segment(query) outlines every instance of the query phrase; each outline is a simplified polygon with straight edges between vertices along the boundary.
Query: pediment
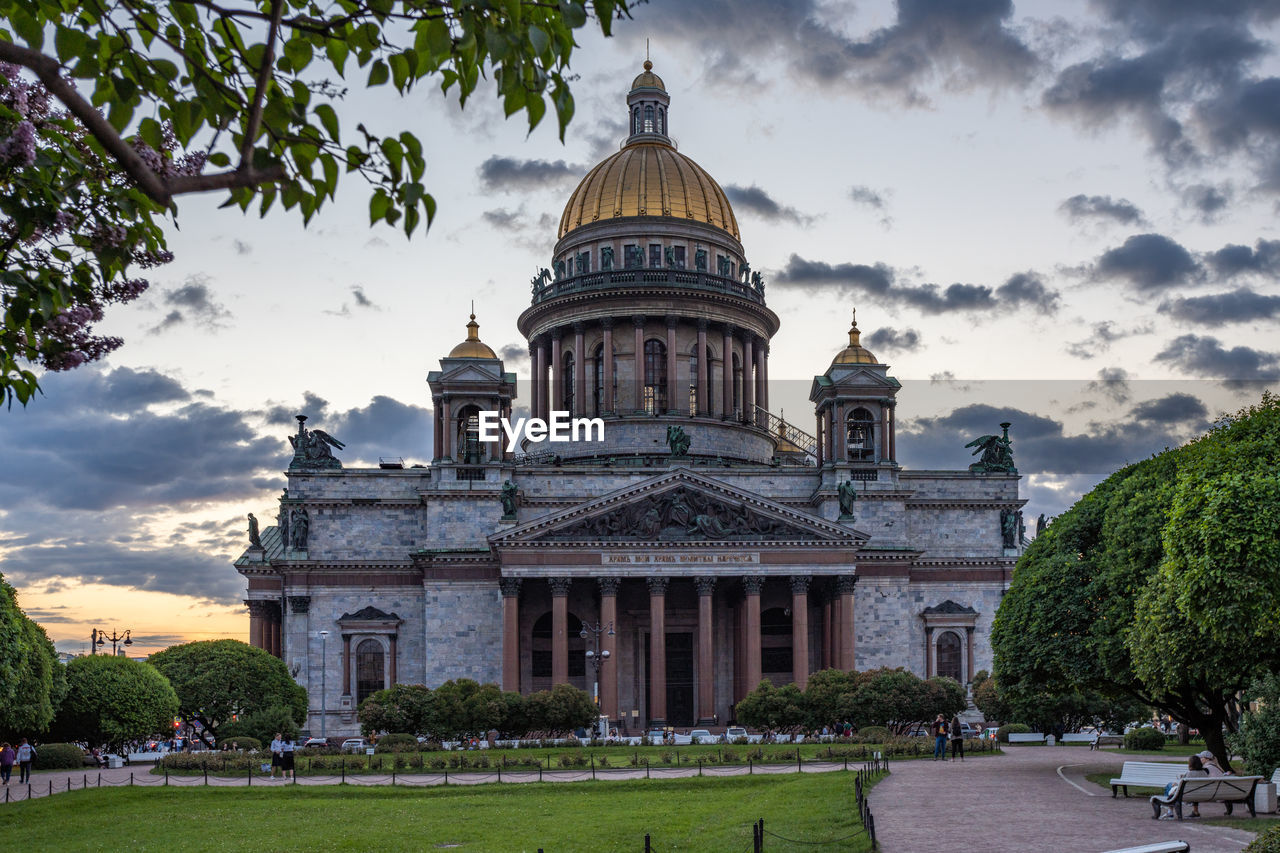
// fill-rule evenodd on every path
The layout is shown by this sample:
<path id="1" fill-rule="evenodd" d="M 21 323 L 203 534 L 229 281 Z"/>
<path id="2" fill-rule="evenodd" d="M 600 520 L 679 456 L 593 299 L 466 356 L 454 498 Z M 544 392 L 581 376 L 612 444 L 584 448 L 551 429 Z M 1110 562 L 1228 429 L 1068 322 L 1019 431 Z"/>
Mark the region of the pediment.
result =
<path id="1" fill-rule="evenodd" d="M 442 362 L 441 380 L 450 383 L 483 382 L 490 382 L 502 380 L 502 373 L 497 363 L 491 367 L 479 364 L 473 361 L 456 361 L 445 358 Z"/>
<path id="2" fill-rule="evenodd" d="M 977 611 L 970 607 L 965 605 L 961 605 L 949 599 L 940 604 L 926 608 L 923 612 L 924 615 L 977 615 Z"/>
<path id="3" fill-rule="evenodd" d="M 672 543 L 679 544 L 821 542 L 856 547 L 869 538 L 866 534 L 791 509 L 712 478 L 682 469 L 641 482 L 562 512 L 521 525 L 491 539 L 495 546 L 527 544 L 586 543 Z"/>
<path id="4" fill-rule="evenodd" d="M 898 387 L 898 383 L 886 375 L 883 368 L 876 370 L 863 367 L 840 369 L 833 367 L 829 372 L 832 385 L 838 387 L 865 387 L 869 386 L 888 389 Z"/>
<path id="5" fill-rule="evenodd" d="M 398 623 L 403 620 L 395 613 L 387 613 L 374 606 L 370 605 L 352 613 L 345 613 L 336 621 L 340 623 L 351 622 L 393 622 Z"/>

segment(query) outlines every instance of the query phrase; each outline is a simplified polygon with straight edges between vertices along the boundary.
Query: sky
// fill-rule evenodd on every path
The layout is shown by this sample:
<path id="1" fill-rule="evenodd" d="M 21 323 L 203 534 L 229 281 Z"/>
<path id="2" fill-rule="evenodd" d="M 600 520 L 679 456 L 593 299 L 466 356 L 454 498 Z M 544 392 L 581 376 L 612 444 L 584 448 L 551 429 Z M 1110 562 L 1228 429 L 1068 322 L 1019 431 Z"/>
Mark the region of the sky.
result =
<path id="1" fill-rule="evenodd" d="M 353 85 L 338 109 L 344 130 L 412 131 L 422 139 L 439 214 L 427 235 L 368 226 L 367 189 L 350 179 L 308 228 L 294 212 L 243 215 L 216 196 L 183 198 L 169 245 L 176 255 L 137 302 L 112 309 L 98 332 L 123 336 L 127 344 L 100 364 L 42 378 L 44 397 L 0 414 L 0 571 L 61 651 L 86 651 L 90 629 L 132 630 L 137 655 L 186 640 L 247 636 L 243 581 L 230 564 L 247 543 L 245 513 L 274 518 L 296 412 L 347 444 L 339 456 L 350 468 L 388 456 L 427 463 L 432 447 L 427 373 L 461 339 L 473 299 L 482 337 L 525 380 L 528 348 L 514 327 L 537 268 L 548 265 L 562 208 L 578 180 L 624 138 L 626 91 L 648 50 L 671 95 L 670 129 L 681 150 L 718 179 L 734 206 L 750 265 L 765 274 L 767 302 L 783 322 L 770 347 L 771 405 L 812 431 L 808 386 L 844 345 L 853 307 L 866 344 L 900 380 L 898 460 L 910 468 L 963 468 L 971 459 L 963 444 L 1008 419 L 1029 516 L 1058 514 L 1113 470 L 1204 432 L 1217 417 L 1253 402 L 1280 377 L 1280 1 L 1100 0 L 1096 2 L 716 0 L 653 0 L 617 26 L 612 40 L 583 29 L 573 61 L 576 114 L 562 145 L 550 120 L 530 134 L 522 117 L 505 120 L 490 87 L 462 108 L 429 86 L 403 97 Z"/>

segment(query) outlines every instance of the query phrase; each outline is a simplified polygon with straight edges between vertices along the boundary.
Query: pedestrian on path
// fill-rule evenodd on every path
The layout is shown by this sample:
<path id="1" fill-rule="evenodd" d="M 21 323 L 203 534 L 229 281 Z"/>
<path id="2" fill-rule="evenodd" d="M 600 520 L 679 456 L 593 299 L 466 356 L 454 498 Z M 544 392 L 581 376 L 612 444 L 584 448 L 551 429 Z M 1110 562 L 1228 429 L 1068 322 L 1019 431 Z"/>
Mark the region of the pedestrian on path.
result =
<path id="1" fill-rule="evenodd" d="M 0 745 L 0 779 L 6 787 L 9 783 L 13 765 L 16 759 L 16 753 L 9 743 L 5 742 Z"/>
<path id="2" fill-rule="evenodd" d="M 277 770 L 281 769 L 283 754 L 283 742 L 282 733 L 277 732 L 269 747 L 271 755 L 271 778 L 276 779 Z"/>
<path id="3" fill-rule="evenodd" d="M 950 726 L 949 732 L 951 743 L 951 760 L 955 761 L 958 753 L 961 762 L 964 762 L 964 737 L 962 725 L 957 715 L 953 717 Z"/>
<path id="4" fill-rule="evenodd" d="M 295 773 L 295 744 L 291 737 L 285 736 L 282 742 L 281 767 L 284 779 L 290 779 L 294 777 Z"/>
<path id="5" fill-rule="evenodd" d="M 20 784 L 29 783 L 32 762 L 36 755 L 36 750 L 29 744 L 27 739 L 23 737 L 16 751 L 16 760 L 19 765 L 20 771 Z"/>
<path id="6" fill-rule="evenodd" d="M 946 745 L 948 733 L 948 725 L 943 715 L 939 713 L 932 725 L 932 728 L 935 740 L 934 760 L 946 760 Z"/>

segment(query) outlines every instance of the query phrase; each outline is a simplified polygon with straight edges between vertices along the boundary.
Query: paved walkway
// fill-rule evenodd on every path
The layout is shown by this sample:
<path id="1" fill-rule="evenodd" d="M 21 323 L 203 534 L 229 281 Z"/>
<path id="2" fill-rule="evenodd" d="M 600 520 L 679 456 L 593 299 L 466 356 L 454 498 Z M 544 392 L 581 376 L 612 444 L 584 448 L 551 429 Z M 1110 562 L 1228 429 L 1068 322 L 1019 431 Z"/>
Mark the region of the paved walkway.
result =
<path id="1" fill-rule="evenodd" d="M 1003 756 L 977 758 L 961 763 L 920 760 L 892 762 L 890 776 L 878 783 L 869 796 L 879 841 L 885 853 L 970 853 L 1026 853 L 1030 851 L 1077 851 L 1091 853 L 1175 839 L 1189 842 L 1194 853 L 1238 853 L 1253 839 L 1253 833 L 1194 821 L 1155 821 L 1147 797 L 1116 798 L 1084 778 L 1087 773 L 1107 772 L 1118 775 L 1126 755 L 1077 747 L 1008 747 Z M 1211 804 L 1200 809 L 1208 817 L 1223 816 L 1223 805 Z M 1237 806 L 1234 814 L 1248 816 L 1248 809 Z"/>

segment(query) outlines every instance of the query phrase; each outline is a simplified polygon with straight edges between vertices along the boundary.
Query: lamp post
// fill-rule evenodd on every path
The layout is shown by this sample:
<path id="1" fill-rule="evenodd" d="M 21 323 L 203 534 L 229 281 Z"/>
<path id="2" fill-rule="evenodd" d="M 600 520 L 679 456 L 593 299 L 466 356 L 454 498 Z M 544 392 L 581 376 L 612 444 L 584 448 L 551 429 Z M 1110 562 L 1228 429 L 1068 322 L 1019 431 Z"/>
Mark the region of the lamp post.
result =
<path id="1" fill-rule="evenodd" d="M 601 636 L 606 634 L 611 637 L 615 634 L 612 622 L 606 627 L 598 623 L 584 623 L 579 635 L 583 639 L 587 639 L 589 634 L 593 636 L 594 648 L 587 648 L 585 653 L 587 663 L 594 669 L 593 698 L 599 712 L 600 699 L 599 694 L 600 673 L 602 665 L 610 659 L 610 651 L 601 648 Z M 609 733 L 606 729 L 605 736 Z"/>
<path id="2" fill-rule="evenodd" d="M 132 641 L 130 637 L 131 629 L 127 629 L 123 635 L 119 635 L 114 629 L 111 635 L 107 635 L 105 632 L 95 628 L 91 632 L 91 654 L 96 654 L 97 647 L 104 645 L 109 640 L 112 644 L 112 655 L 116 656 L 119 645 L 127 646 L 132 645 Z"/>
<path id="3" fill-rule="evenodd" d="M 326 739 L 327 707 L 327 639 L 329 631 L 325 630 L 319 632 L 322 643 L 321 678 L 322 682 L 321 691 L 321 737 Z"/>

